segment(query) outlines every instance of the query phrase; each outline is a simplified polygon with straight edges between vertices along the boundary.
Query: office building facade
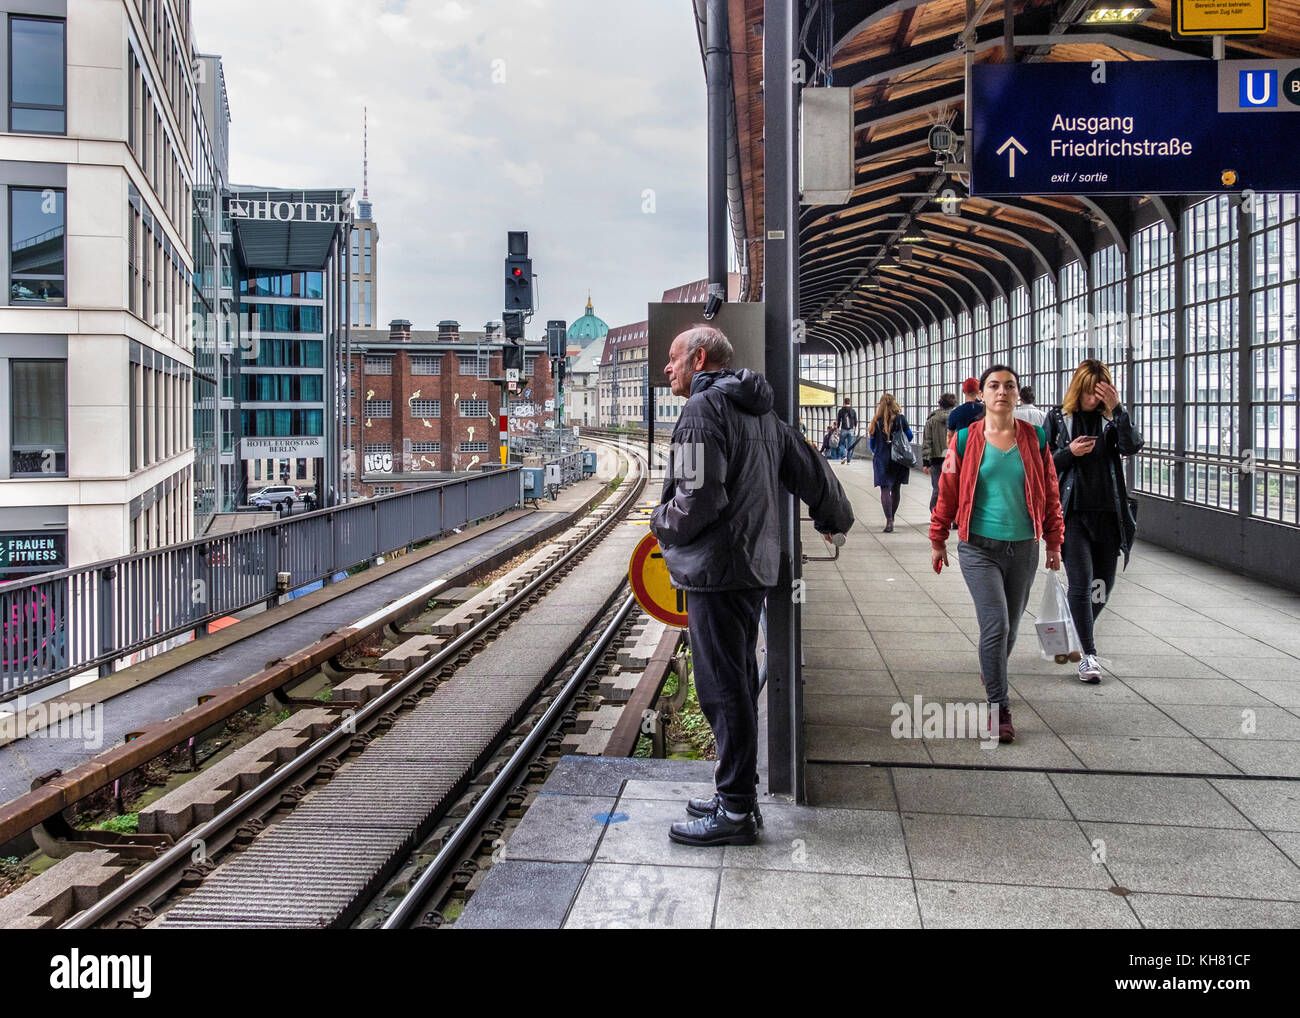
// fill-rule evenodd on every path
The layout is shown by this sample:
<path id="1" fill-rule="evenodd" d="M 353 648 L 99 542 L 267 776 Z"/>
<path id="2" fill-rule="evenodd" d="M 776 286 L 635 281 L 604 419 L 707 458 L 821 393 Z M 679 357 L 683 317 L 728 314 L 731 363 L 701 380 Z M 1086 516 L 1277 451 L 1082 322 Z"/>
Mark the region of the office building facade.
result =
<path id="1" fill-rule="evenodd" d="M 113 557 L 187 539 L 214 505 L 209 478 L 215 473 L 215 450 L 194 435 L 215 409 L 215 373 L 210 361 L 196 354 L 193 315 L 205 313 L 212 295 L 205 276 L 214 248 L 211 201 L 197 211 L 213 185 L 212 148 L 196 99 L 188 1 L 132 0 L 71 4 L 56 0 L 23 0 L 4 6 L 3 133 L 0 137 L 0 230 L 4 235 L 5 296 L 0 316 L 0 580 Z M 205 410 L 195 421 L 196 392 Z"/>

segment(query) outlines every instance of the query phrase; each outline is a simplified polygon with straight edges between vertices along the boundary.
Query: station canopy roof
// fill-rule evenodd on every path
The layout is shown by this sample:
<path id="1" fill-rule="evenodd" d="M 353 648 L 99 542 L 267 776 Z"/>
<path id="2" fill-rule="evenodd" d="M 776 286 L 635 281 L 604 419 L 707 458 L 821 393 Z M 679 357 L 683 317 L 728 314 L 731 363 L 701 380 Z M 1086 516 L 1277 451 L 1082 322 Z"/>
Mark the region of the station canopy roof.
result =
<path id="1" fill-rule="evenodd" d="M 964 131 L 964 58 L 961 38 L 968 25 L 968 0 L 816 0 L 796 6 L 807 83 L 853 88 L 855 185 L 846 205 L 799 206 L 799 315 L 807 324 L 807 354 L 860 347 L 968 311 L 1081 259 L 1087 272 L 1091 253 L 1115 243 L 1125 252 L 1132 230 L 1157 216 L 1174 225 L 1189 199 L 1165 196 L 969 198 L 960 174 L 949 172 L 928 145 L 929 130 L 939 122 Z M 1152 0 L 1154 9 L 1143 23 L 1086 28 L 1081 22 L 1097 0 L 1012 0 L 1014 61 L 1126 61 L 1211 59 L 1211 39 L 1172 36 L 1170 0 Z M 751 284 L 763 276 L 763 0 L 729 0 L 728 7 L 745 236 Z M 1300 6 L 1272 0 L 1266 34 L 1227 37 L 1225 59 L 1279 59 L 1300 55 Z M 975 64 L 1005 62 L 1003 2 L 971 0 L 971 42 Z M 903 236 L 915 237 L 908 261 L 901 261 L 898 249 Z M 945 188 L 964 199 L 940 205 Z M 1152 103 L 1173 102 L 1173 97 L 1152 96 Z"/>
<path id="2" fill-rule="evenodd" d="M 325 265 L 335 233 L 352 217 L 351 206 L 354 188 L 293 190 L 237 185 L 233 185 L 226 200 L 231 219 L 234 242 L 244 264 L 250 267 L 300 271 L 319 270 Z M 322 207 L 335 211 L 322 213 Z M 265 203 L 272 203 L 269 211 Z"/>

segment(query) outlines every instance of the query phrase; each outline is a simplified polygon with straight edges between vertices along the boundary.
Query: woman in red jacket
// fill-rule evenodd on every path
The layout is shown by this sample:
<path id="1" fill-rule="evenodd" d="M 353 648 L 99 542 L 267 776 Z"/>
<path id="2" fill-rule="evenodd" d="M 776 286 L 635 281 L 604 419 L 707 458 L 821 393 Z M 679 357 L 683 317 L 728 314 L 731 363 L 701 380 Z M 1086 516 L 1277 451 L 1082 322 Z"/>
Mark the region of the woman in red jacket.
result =
<path id="1" fill-rule="evenodd" d="M 1055 468 L 1044 429 L 1013 417 L 1018 400 L 1018 376 L 1008 365 L 993 365 L 979 378 L 986 416 L 955 434 L 947 450 L 930 529 L 932 565 L 937 574 L 948 562 L 946 542 L 954 520 L 959 534 L 958 555 L 963 577 L 973 597 L 980 627 L 979 658 L 989 705 L 996 708 L 999 742 L 1014 740 L 1008 695 L 1007 664 L 1038 564 L 1038 540 L 1045 539 L 1047 569 L 1059 570 L 1064 529 Z"/>

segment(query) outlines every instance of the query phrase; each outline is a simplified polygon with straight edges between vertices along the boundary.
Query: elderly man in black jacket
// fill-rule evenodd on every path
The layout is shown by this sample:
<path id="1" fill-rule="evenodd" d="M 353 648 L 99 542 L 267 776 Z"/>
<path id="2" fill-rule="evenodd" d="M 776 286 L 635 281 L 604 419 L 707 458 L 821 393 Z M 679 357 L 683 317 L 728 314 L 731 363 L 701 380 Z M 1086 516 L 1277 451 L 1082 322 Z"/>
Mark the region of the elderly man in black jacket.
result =
<path id="1" fill-rule="evenodd" d="M 779 560 L 779 491 L 783 486 L 809 504 L 816 529 L 826 536 L 847 532 L 854 519 L 850 504 L 825 461 L 773 412 L 773 390 L 761 375 L 747 370 L 729 371 L 733 353 L 729 340 L 716 328 L 697 326 L 674 338 L 666 371 L 673 394 L 689 398 L 673 431 L 671 467 L 651 523 L 676 588 L 689 592 L 687 604 L 696 690 L 701 708 L 715 735 L 717 765 L 715 797 L 688 802 L 687 812 L 699 819 L 672 825 L 670 839 L 689 845 L 753 844 L 757 837 L 757 700 L 759 695 L 756 649 L 760 610 L 770 588 L 777 583 Z"/>

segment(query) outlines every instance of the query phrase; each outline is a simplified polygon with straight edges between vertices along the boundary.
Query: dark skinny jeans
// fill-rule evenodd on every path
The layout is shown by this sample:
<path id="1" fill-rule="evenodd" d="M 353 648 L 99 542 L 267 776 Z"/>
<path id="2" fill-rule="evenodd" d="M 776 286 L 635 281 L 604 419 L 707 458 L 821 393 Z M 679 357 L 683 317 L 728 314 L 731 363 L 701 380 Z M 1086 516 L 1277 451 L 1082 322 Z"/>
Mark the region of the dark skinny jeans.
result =
<path id="1" fill-rule="evenodd" d="M 1113 512 L 1080 510 L 1070 512 L 1066 517 L 1062 556 L 1062 562 L 1068 578 L 1068 602 L 1084 654 L 1096 654 L 1094 623 L 1106 605 L 1114 585 L 1121 548 L 1117 521 Z"/>

